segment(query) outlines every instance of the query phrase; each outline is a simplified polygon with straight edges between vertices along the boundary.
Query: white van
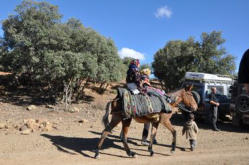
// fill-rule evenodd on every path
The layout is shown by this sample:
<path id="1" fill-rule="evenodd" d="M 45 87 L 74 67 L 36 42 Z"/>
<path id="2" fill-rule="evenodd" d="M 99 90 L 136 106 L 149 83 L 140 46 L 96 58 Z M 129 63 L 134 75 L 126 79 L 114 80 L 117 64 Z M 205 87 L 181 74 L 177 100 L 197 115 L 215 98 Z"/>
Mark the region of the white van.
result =
<path id="1" fill-rule="evenodd" d="M 216 87 L 217 91 L 217 92 L 216 96 L 219 101 L 220 104 L 219 109 L 219 118 L 221 119 L 225 118 L 226 115 L 230 115 L 230 110 L 229 105 L 231 97 L 231 95 L 229 91 L 230 87 L 233 83 L 233 79 L 227 76 L 204 73 L 194 72 L 186 72 L 184 79 L 184 83 L 188 83 L 190 82 L 194 84 L 194 91 L 198 92 L 201 98 L 201 99 L 197 113 L 197 116 L 206 119 L 208 118 L 210 107 L 209 100 L 209 96 L 211 92 L 211 87 Z"/>

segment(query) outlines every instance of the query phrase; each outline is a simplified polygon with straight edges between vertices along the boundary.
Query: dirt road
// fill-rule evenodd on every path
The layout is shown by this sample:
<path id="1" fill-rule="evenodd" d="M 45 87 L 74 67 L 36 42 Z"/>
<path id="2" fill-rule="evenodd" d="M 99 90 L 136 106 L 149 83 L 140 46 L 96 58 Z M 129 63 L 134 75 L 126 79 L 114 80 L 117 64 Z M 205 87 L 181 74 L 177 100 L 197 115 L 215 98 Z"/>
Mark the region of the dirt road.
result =
<path id="1" fill-rule="evenodd" d="M 198 144 L 196 150 L 193 152 L 190 151 L 188 142 L 181 134 L 181 121 L 178 114 L 173 118 L 173 122 L 177 130 L 177 149 L 173 156 L 170 152 L 170 146 L 172 137 L 170 132 L 160 125 L 157 137 L 158 145 L 154 145 L 155 156 L 150 157 L 146 146 L 141 146 L 140 141 L 143 125 L 133 122 L 129 134 L 129 144 L 132 150 L 137 153 L 137 158 L 128 158 L 119 139 L 120 126 L 116 128 L 114 132 L 105 142 L 99 159 L 93 159 L 95 147 L 103 127 L 101 123 L 101 119 L 103 112 L 99 110 L 94 113 L 79 112 L 73 113 L 44 110 L 36 110 L 29 112 L 23 109 L 17 110 L 14 106 L 7 109 L 0 109 L 0 122 L 8 120 L 9 123 L 17 123 L 26 118 L 45 118 L 52 122 L 56 123 L 56 129 L 46 132 L 37 131 L 27 135 L 21 135 L 19 131 L 11 128 L 5 129 L 0 129 L 0 165 L 92 165 L 96 164 L 101 165 L 113 165 L 142 164 L 147 165 L 154 164 L 158 165 L 163 164 L 175 164 L 180 165 L 205 164 L 240 165 L 249 165 L 249 135 L 248 130 L 242 130 L 232 127 L 230 123 L 226 123 L 220 124 L 221 132 L 215 132 L 209 129 L 203 124 L 198 124 L 200 128 L 200 132 L 198 136 Z M 83 118 L 87 120 L 82 123 L 78 121 Z"/>

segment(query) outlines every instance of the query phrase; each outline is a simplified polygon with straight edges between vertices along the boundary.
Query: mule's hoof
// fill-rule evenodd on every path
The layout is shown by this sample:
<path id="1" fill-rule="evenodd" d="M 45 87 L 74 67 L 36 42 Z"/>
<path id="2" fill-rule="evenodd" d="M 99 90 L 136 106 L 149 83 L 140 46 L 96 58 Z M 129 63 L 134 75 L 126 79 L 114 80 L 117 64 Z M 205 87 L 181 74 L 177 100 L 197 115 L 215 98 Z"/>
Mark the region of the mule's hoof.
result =
<path id="1" fill-rule="evenodd" d="M 130 157 L 136 158 L 134 157 L 136 157 L 136 153 L 131 151 L 128 153 L 129 158 Z"/>
<path id="2" fill-rule="evenodd" d="M 154 151 L 151 151 L 150 154 L 150 156 L 153 156 L 154 155 Z"/>
<path id="3" fill-rule="evenodd" d="M 94 157 L 96 159 L 100 158 L 99 153 L 97 150 Z"/>
<path id="4" fill-rule="evenodd" d="M 97 159 L 101 158 L 100 157 L 99 154 L 95 154 L 94 158 Z"/>

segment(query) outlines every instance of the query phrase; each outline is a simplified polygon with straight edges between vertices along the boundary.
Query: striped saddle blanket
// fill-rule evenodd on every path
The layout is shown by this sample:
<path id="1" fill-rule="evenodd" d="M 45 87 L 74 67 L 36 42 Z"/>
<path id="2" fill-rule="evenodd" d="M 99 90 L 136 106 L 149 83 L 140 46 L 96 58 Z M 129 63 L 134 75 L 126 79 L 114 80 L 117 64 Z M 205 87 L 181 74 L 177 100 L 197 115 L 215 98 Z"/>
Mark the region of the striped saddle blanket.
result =
<path id="1" fill-rule="evenodd" d="M 122 102 L 122 106 L 123 114 L 125 118 L 138 117 L 145 116 L 149 114 L 157 113 L 162 112 L 168 113 L 171 112 L 171 109 L 168 103 L 159 96 L 154 95 L 140 94 L 142 93 L 138 94 L 135 95 L 131 94 L 129 90 L 125 88 L 118 88 L 118 95 L 120 99 L 121 97 Z"/>

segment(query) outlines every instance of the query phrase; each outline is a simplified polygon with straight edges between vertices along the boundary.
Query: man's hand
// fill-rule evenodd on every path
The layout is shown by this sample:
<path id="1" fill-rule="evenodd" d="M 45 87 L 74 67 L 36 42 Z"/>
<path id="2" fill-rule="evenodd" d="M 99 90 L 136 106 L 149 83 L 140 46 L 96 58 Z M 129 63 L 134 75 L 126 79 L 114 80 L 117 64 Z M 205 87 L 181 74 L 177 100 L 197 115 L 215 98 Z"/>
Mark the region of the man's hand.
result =
<path id="1" fill-rule="evenodd" d="M 212 104 L 216 106 L 219 106 L 219 103 L 214 101 L 210 101 L 210 104 Z"/>

